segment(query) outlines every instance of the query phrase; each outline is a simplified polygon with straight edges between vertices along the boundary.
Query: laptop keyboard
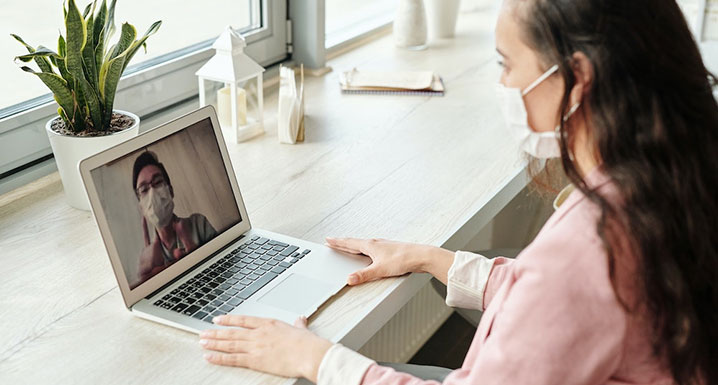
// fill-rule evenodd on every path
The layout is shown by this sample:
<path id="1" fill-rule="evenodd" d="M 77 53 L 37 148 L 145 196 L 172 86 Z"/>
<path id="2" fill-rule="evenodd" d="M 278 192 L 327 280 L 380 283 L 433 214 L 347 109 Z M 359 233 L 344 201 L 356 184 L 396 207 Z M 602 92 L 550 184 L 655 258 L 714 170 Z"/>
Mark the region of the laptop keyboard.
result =
<path id="1" fill-rule="evenodd" d="M 154 306 L 171 310 L 210 323 L 215 316 L 227 314 L 310 252 L 309 248 L 299 253 L 299 247 L 269 239 L 256 236 L 247 242 L 241 245 L 172 291 L 153 303 Z"/>

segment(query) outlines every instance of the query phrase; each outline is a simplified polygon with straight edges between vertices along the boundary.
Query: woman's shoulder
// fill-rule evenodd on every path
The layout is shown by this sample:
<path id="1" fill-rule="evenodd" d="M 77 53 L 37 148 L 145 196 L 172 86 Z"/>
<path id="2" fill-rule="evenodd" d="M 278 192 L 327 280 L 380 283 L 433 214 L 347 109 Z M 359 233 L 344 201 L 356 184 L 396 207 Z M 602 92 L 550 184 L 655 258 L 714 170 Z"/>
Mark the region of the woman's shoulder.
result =
<path id="1" fill-rule="evenodd" d="M 524 249 L 517 259 L 516 274 L 538 274 L 549 285 L 555 285 L 564 290 L 570 290 L 577 293 L 582 292 L 590 296 L 600 295 L 610 302 L 614 302 L 613 288 L 609 274 L 608 254 L 605 245 L 598 232 L 598 223 L 601 214 L 600 208 L 577 188 L 571 194 L 547 222 L 531 244 Z"/>
<path id="2" fill-rule="evenodd" d="M 605 258 L 605 251 L 598 230 L 598 224 L 601 214 L 599 207 L 587 197 L 579 189 L 574 189 L 559 208 L 552 215 L 535 238 L 522 254 L 537 255 L 543 258 L 556 259 L 568 259 L 573 261 L 577 259 L 596 258 Z"/>

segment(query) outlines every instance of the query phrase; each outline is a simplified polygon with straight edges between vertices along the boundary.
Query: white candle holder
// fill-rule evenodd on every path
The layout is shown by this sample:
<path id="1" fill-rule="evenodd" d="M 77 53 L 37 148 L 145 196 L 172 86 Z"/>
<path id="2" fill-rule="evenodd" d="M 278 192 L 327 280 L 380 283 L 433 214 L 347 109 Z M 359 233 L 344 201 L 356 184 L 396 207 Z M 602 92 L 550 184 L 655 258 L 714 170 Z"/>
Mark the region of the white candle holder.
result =
<path id="1" fill-rule="evenodd" d="M 243 37 L 228 25 L 225 30 L 211 46 L 217 51 L 214 56 L 196 72 L 199 83 L 199 103 L 201 108 L 207 104 L 205 81 L 222 83 L 224 87 L 217 91 L 217 110 L 221 126 L 225 135 L 229 140 L 237 143 L 245 141 L 264 133 L 263 120 L 263 68 L 244 53 L 245 41 Z M 214 90 L 215 86 L 208 89 Z"/>

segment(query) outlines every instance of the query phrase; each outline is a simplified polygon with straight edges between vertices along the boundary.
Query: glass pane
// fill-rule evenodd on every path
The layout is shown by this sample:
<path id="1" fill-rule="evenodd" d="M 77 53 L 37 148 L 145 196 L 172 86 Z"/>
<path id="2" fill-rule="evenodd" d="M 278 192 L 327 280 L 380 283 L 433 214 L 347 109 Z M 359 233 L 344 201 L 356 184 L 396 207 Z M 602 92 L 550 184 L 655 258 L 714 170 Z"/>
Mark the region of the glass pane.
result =
<path id="1" fill-rule="evenodd" d="M 682 11 L 688 23 L 690 28 L 695 29 L 696 27 L 696 23 L 697 18 L 696 16 L 698 12 L 698 0 L 677 0 L 677 3 Z"/>
<path id="2" fill-rule="evenodd" d="M 261 26 L 259 0 L 210 0 L 183 2 L 172 0 L 154 0 L 150 3 L 140 0 L 118 0 L 116 7 L 115 23 L 117 28 L 114 39 L 118 38 L 121 24 L 126 21 L 135 26 L 141 36 L 154 21 L 162 20 L 162 25 L 158 32 L 147 40 L 147 54 L 141 49 L 130 62 L 134 66 L 158 57 L 216 37 L 227 24 L 245 31 Z M 13 0 L 0 0 L 3 21 L 0 25 L 0 52 L 4 53 L 0 63 L 0 84 L 4 84 L 0 99 L 0 110 L 49 93 L 41 81 L 34 76 L 23 72 L 13 60 L 15 56 L 26 53 L 25 48 L 8 35 L 12 33 L 17 34 L 32 46 L 44 45 L 56 51 L 59 33 L 65 34 L 62 12 L 62 1 L 32 0 L 19 1 Z M 89 1 L 80 0 L 78 6 L 82 12 Z"/>
<path id="3" fill-rule="evenodd" d="M 702 40 L 707 41 L 718 41 L 718 0 L 706 0 L 706 12 Z"/>
<path id="4" fill-rule="evenodd" d="M 393 18 L 399 0 L 366 0 L 362 1 L 348 0 L 326 0 L 325 11 L 325 22 L 326 40 L 334 42 L 345 36 L 347 39 L 366 31 L 377 27 L 377 21 L 394 19 Z"/>
<path id="5" fill-rule="evenodd" d="M 700 38 L 701 41 L 713 41 L 718 40 L 718 0 L 705 0 L 705 14 L 704 16 L 702 36 Z M 700 0 L 676 0 L 679 6 L 683 12 L 687 20 L 689 25 L 696 34 L 697 31 L 699 18 L 698 15 L 700 4 Z"/>

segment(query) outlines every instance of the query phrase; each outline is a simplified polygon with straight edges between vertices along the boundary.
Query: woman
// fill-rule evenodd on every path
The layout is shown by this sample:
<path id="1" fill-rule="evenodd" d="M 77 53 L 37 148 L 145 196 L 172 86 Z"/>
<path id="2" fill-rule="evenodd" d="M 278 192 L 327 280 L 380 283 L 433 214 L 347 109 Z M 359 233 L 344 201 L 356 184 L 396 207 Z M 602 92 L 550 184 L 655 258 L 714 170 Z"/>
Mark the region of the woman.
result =
<path id="1" fill-rule="evenodd" d="M 502 57 L 503 70 L 499 92 L 510 129 L 520 138 L 522 148 L 536 157 L 558 157 L 575 189 L 545 225 L 536 238 L 514 261 L 501 258 L 490 260 L 474 254 L 378 240 L 327 239 L 330 246 L 343 251 L 368 255 L 374 263 L 349 277 L 349 284 L 417 271 L 428 272 L 447 284 L 447 304 L 486 309 L 462 368 L 447 374 L 444 384 L 718 384 L 718 233 L 716 191 L 718 180 L 718 107 L 710 91 L 715 79 L 709 75 L 675 0 L 506 0 L 496 27 L 496 45 Z M 376 363 L 348 349 L 319 338 L 304 328 L 307 320 L 300 320 L 295 327 L 267 319 L 225 316 L 215 322 L 240 328 L 204 332 L 199 343 L 214 351 L 206 355 L 211 363 L 241 366 L 287 376 L 302 376 L 322 384 L 419 384 L 424 380 Z"/>

